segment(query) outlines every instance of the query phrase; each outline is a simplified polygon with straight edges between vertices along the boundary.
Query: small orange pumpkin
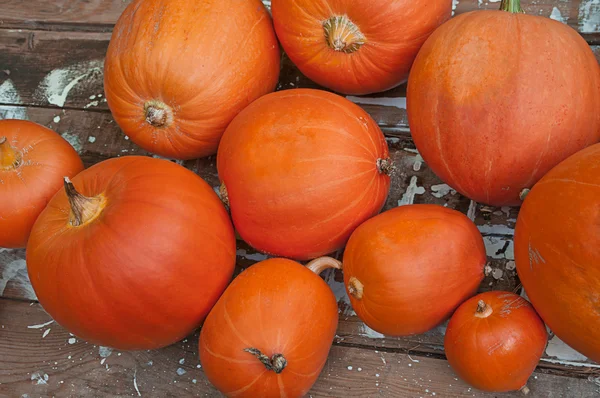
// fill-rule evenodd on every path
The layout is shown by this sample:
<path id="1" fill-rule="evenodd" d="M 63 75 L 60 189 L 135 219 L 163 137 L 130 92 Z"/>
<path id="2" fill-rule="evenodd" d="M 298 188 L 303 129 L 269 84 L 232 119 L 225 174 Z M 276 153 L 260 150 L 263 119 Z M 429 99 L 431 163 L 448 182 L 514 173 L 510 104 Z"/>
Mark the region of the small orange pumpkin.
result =
<path id="1" fill-rule="evenodd" d="M 305 267 L 293 261 L 279 258 L 271 259 L 255 264 L 240 274 L 226 290 L 207 318 L 202 328 L 199 343 L 200 358 L 204 372 L 211 383 L 224 394 L 231 397 L 281 397 L 300 397 L 305 395 L 316 381 L 325 364 L 336 331 L 338 319 L 338 309 L 335 297 L 329 286 L 317 275 L 328 268 L 341 268 L 339 261 L 327 257 L 314 260 Z"/>
<path id="2" fill-rule="evenodd" d="M 38 124 L 23 120 L 0 120 L 0 247 L 13 248 L 21 248 L 26 246 L 32 228 L 37 218 L 52 197 L 62 186 L 63 176 L 71 178 L 83 170 L 84 166 L 80 158 L 71 145 L 55 132 Z"/>

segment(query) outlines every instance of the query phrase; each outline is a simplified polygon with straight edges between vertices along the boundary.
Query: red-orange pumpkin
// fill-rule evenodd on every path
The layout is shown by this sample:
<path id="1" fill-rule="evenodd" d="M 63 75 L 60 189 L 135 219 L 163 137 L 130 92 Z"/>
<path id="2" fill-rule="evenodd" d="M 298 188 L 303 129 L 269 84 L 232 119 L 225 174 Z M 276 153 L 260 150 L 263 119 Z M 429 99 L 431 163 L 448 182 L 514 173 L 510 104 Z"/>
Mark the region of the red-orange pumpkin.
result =
<path id="1" fill-rule="evenodd" d="M 278 38 L 289 57 L 307 77 L 324 86 L 345 94 L 364 94 L 383 91 L 394 87 L 406 81 L 412 64 L 420 48 L 431 33 L 451 16 L 452 0 L 374 0 L 363 1 L 349 0 L 272 0 L 273 19 Z"/>
<path id="2" fill-rule="evenodd" d="M 52 197 L 61 187 L 64 176 L 73 177 L 83 169 L 82 161 L 72 146 L 55 132 L 38 124 L 22 120 L 0 120 L 0 247 L 15 248 L 25 247 L 32 228 L 37 218 Z"/>
<path id="3" fill-rule="evenodd" d="M 369 327 L 382 334 L 393 336 L 405 336 L 426 332 L 446 320 L 461 303 L 475 293 L 484 276 L 483 272 L 486 261 L 486 255 L 483 240 L 477 228 L 472 221 L 460 212 L 435 205 L 409 205 L 392 209 L 369 220 L 356 229 L 349 241 L 344 254 L 344 281 L 352 305 L 356 313 Z"/>
<path id="4" fill-rule="evenodd" d="M 379 212 L 385 202 L 389 188 L 391 164 L 385 139 L 378 126 L 364 110 L 340 96 L 319 90 L 297 89 L 269 94 L 256 101 L 237 116 L 225 132 L 218 152 L 217 163 L 219 176 L 224 185 L 235 227 L 243 239 L 258 250 L 276 255 L 304 260 L 318 257 L 341 248 L 358 225 Z"/>
<path id="5" fill-rule="evenodd" d="M 528 301 L 517 295 L 509 292 L 491 291 L 475 296 L 464 303 L 456 310 L 447 327 L 444 344 L 446 355 L 451 366 L 461 379 L 480 390 L 494 392 L 504 392 L 522 390 L 526 393 L 530 390 L 526 387 L 527 381 L 535 369 L 544 351 L 547 341 L 547 333 L 543 322 Z"/>
<path id="6" fill-rule="evenodd" d="M 61 325 L 79 337 L 92 343 L 122 349 L 154 349 L 176 342 L 200 325 L 229 282 L 235 265 L 235 236 L 228 214 L 211 187 L 191 171 L 168 161 L 144 157 L 124 157 L 104 161 L 82 172 L 57 193 L 35 223 L 27 249 L 28 273 L 38 298 L 45 310 Z"/>
<path id="7" fill-rule="evenodd" d="M 521 204 L 520 193 L 526 188 L 530 188 L 555 165 L 577 151 L 600 140 L 600 68 L 589 46 L 575 30 L 559 22 L 544 17 L 521 14 L 518 0 L 504 0 L 499 11 L 477 11 L 461 15 L 444 24 L 430 36 L 417 57 L 410 75 L 407 94 L 409 123 L 414 141 L 423 158 L 435 173 L 456 190 L 474 200 L 496 206 Z"/>
<path id="8" fill-rule="evenodd" d="M 515 234 L 515 252 L 518 275 L 532 303 L 542 318 L 554 333 L 567 344 L 595 361 L 600 363 L 600 143 L 577 153 L 557 166 L 539 181 L 527 196 L 519 214 Z"/>
<path id="9" fill-rule="evenodd" d="M 317 275 L 327 268 L 340 268 L 341 264 L 332 258 L 318 258 L 305 267 L 291 260 L 277 258 L 267 260 L 250 267 L 234 280 L 212 310 L 202 328 L 199 346 L 200 358 L 204 372 L 211 383 L 224 394 L 231 397 L 275 397 L 288 398 L 304 396 L 317 379 L 325 363 L 336 331 L 338 319 L 338 309 L 335 297 L 329 286 Z"/>
<path id="10" fill-rule="evenodd" d="M 275 89 L 279 73 L 280 53 L 270 17 L 260 0 L 136 0 L 127 7 L 114 28 L 105 63 L 105 88 L 108 104 L 117 123 L 132 140 L 144 149 L 163 156 L 181 159 L 190 159 L 216 153 L 220 137 L 233 117 L 255 99 Z"/>

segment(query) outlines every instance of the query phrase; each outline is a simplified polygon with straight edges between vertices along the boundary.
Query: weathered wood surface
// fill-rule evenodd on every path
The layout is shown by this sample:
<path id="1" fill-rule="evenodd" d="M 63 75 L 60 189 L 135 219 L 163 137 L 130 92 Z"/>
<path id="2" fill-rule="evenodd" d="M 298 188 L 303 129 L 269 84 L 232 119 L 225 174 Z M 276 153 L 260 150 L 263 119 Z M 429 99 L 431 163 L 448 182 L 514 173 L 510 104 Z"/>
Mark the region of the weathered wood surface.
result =
<path id="1" fill-rule="evenodd" d="M 215 397 L 220 396 L 206 379 L 198 362 L 196 333 L 181 342 L 161 350 L 134 352 L 121 352 L 88 344 L 71 335 L 51 320 L 38 304 L 0 299 L 0 393 L 0 397 L 100 396 Z M 393 397 L 495 397 L 499 395 L 482 393 L 471 388 L 455 376 L 445 360 L 432 357 L 419 357 L 408 354 L 334 345 L 322 374 L 308 396 L 315 397 L 370 397 L 374 396 Z M 534 397 L 591 397 L 598 393 L 599 386 L 592 382 L 543 373 L 537 371 L 528 384 Z M 520 397 L 519 393 L 501 395 L 505 397 Z"/>

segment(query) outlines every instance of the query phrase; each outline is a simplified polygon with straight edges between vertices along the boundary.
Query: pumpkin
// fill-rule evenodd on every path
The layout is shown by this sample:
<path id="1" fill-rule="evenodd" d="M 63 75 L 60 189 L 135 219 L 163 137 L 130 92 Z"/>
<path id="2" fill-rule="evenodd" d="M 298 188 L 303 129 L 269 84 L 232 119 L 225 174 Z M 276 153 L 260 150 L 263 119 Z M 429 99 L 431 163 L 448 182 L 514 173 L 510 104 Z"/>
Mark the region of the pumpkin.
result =
<path id="1" fill-rule="evenodd" d="M 26 246 L 32 228 L 37 218 L 54 194 L 61 188 L 63 176 L 73 177 L 84 169 L 81 159 L 71 145 L 55 132 L 38 124 L 23 120 L 8 120 L 0 120 L 0 247 L 11 248 L 21 248 Z"/>
<path id="2" fill-rule="evenodd" d="M 279 74 L 280 52 L 269 14 L 260 0 L 225 0 L 221 1 L 201 0 L 135 0 L 127 7 L 115 26 L 106 57 L 104 85 L 108 104 L 115 119 L 124 132 L 143 149 L 162 156 L 179 159 L 190 159 L 215 154 L 221 135 L 235 115 L 257 98 L 275 89 Z"/>
<path id="3" fill-rule="evenodd" d="M 557 166 L 538 182 L 527 195 L 518 217 L 515 233 L 515 256 L 517 272 L 531 302 L 547 325 L 562 341 L 596 362 L 600 362 L 600 251 L 600 153 L 600 144 L 596 144 L 572 156 Z"/>
<path id="4" fill-rule="evenodd" d="M 451 16 L 452 0 L 370 0 L 366 3 L 352 0 L 271 0 L 275 30 L 285 52 L 304 75 L 321 85 L 345 94 L 365 94 L 387 90 L 405 82 L 412 64 L 420 48 L 431 33 Z"/>
<path id="5" fill-rule="evenodd" d="M 555 165 L 577 151 L 600 140 L 600 68 L 589 46 L 576 31 L 564 24 L 544 17 L 523 14 L 518 0 L 503 0 L 500 10 L 476 11 L 458 16 L 443 25 L 431 35 L 418 54 L 409 79 L 407 94 L 408 115 L 412 136 L 419 152 L 432 170 L 449 185 L 472 200 L 496 206 L 521 204 L 520 192 L 530 188 Z"/>
<path id="6" fill-rule="evenodd" d="M 449 364 L 461 379 L 480 390 L 492 392 L 504 392 L 521 390 L 525 393 L 529 392 L 526 384 L 544 352 L 547 341 L 547 333 L 544 324 L 534 309 L 528 301 L 514 293 L 498 291 L 490 291 L 476 296 L 463 303 L 455 312 L 447 327 L 444 343 L 445 351 Z"/>
<path id="7" fill-rule="evenodd" d="M 230 281 L 235 265 L 235 235 L 226 210 L 211 187 L 189 170 L 165 160 L 133 156 L 107 160 L 91 167 L 78 175 L 53 197 L 34 225 L 27 249 L 27 266 L 32 285 L 42 306 L 58 323 L 77 336 L 91 343 L 126 350 L 154 349 L 172 344 L 187 335 L 202 322 Z"/>
<path id="8" fill-rule="evenodd" d="M 330 287 L 317 275 L 328 268 L 341 268 L 341 263 L 331 258 L 318 258 L 305 267 L 289 259 L 273 258 L 253 265 L 239 275 L 231 284 L 212 310 L 202 328 L 199 340 L 200 361 L 204 372 L 210 382 L 226 396 L 243 398 L 248 397 L 302 397 L 308 392 L 317 379 L 326 362 L 337 327 L 338 309 L 335 297 Z"/>
<path id="9" fill-rule="evenodd" d="M 375 331 L 390 336 L 405 336 L 424 333 L 446 320 L 461 303 L 475 293 L 483 278 L 486 255 L 483 239 L 474 223 L 461 212 L 435 205 L 406 205 L 389 210 L 365 222 L 354 231 L 344 253 L 344 281 L 353 309 L 362 321 Z"/>
<path id="10" fill-rule="evenodd" d="M 303 260 L 315 258 L 341 248 L 358 225 L 379 212 L 386 199 L 390 183 L 391 163 L 385 138 L 377 125 L 364 110 L 342 97 L 323 91 L 308 89 L 295 89 L 269 94 L 256 101 L 238 115 L 226 130 L 220 145 L 217 158 L 218 171 L 236 230 L 245 241 L 258 250 L 275 255 Z"/>

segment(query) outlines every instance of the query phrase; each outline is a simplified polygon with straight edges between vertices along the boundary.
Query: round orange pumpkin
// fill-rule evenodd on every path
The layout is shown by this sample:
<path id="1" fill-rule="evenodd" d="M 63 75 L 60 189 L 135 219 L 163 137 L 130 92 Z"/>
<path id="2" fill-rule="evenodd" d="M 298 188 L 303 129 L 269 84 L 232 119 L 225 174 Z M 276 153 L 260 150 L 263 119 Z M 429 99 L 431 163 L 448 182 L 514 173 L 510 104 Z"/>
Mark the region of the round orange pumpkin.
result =
<path id="1" fill-rule="evenodd" d="M 307 77 L 321 85 L 345 94 L 366 94 L 390 89 L 406 81 L 412 64 L 420 48 L 431 33 L 451 16 L 452 0 L 370 0 L 366 3 L 353 0 L 272 0 L 272 14 L 277 35 L 287 55 Z"/>
<path id="2" fill-rule="evenodd" d="M 336 300 L 330 288 L 318 275 L 327 268 L 340 268 L 341 264 L 337 260 L 325 257 L 314 260 L 305 267 L 291 260 L 276 258 L 257 263 L 243 272 L 232 282 L 206 319 L 201 331 L 199 343 L 200 358 L 204 372 L 211 383 L 224 394 L 231 397 L 274 397 L 287 398 L 304 396 L 314 384 L 326 362 L 338 324 L 338 309 Z"/>
<path id="3" fill-rule="evenodd" d="M 533 185 L 554 166 L 575 152 L 600 140 L 600 68 L 589 46 L 575 30 L 561 23 L 544 17 L 521 14 L 518 0 L 504 0 L 500 10 L 479 11 L 463 14 L 444 24 L 430 36 L 417 57 L 410 75 L 407 94 L 409 123 L 415 144 L 428 165 L 445 182 L 464 195 L 476 201 L 496 206 L 521 204 L 520 193 Z"/>
<path id="4" fill-rule="evenodd" d="M 483 278 L 486 255 L 483 240 L 477 228 L 472 221 L 460 212 L 435 205 L 407 205 L 387 211 L 365 222 L 354 231 L 344 252 L 344 282 L 353 308 L 362 321 L 377 332 L 391 336 L 403 336 L 424 333 L 446 320 L 461 303 L 475 293 Z"/>
<path id="5" fill-rule="evenodd" d="M 379 212 L 384 204 L 389 189 L 391 165 L 386 141 L 378 126 L 363 109 L 341 97 L 324 91 L 306 89 L 296 89 L 269 94 L 256 101 L 237 116 L 226 131 L 220 145 L 217 160 L 219 176 L 224 185 L 235 227 L 243 239 L 258 250 L 275 255 L 305 260 L 318 257 L 341 248 L 358 225 Z"/>
<path id="6" fill-rule="evenodd" d="M 562 341 L 595 361 L 600 363 L 600 143 L 577 153 L 557 166 L 539 181 L 527 196 L 519 214 L 515 234 L 515 255 L 518 274 L 531 302 L 547 325 Z"/>
<path id="7" fill-rule="evenodd" d="M 82 172 L 57 193 L 35 223 L 27 249 L 28 273 L 37 296 L 44 309 L 60 324 L 71 332 L 90 343 L 128 350 L 153 349 L 175 343 L 200 325 L 229 282 L 235 265 L 235 236 L 228 214 L 211 187 L 191 171 L 168 161 L 144 157 L 124 157 L 104 161 Z"/>
<path id="8" fill-rule="evenodd" d="M 220 137 L 233 117 L 255 99 L 275 89 L 279 74 L 280 52 L 269 14 L 260 0 L 193 0 L 136 0 L 127 7 L 115 26 L 108 50 L 104 68 L 106 99 L 115 119 L 124 132 L 143 149 L 170 158 L 191 159 L 216 153 Z"/>
<path id="9" fill-rule="evenodd" d="M 38 124 L 22 120 L 0 120 L 0 247 L 11 248 L 21 248 L 26 246 L 32 228 L 37 218 L 52 197 L 61 187 L 64 176 L 73 177 L 84 169 L 80 158 L 72 146 L 55 132 Z"/>
<path id="10" fill-rule="evenodd" d="M 527 381 L 537 366 L 546 346 L 547 334 L 544 324 L 536 312 L 527 300 L 511 292 L 491 291 L 473 297 L 460 306 L 453 315 L 447 327 L 444 344 L 447 359 L 453 369 L 461 379 L 480 390 L 492 392 L 504 392 L 521 390 L 526 394 L 529 390 L 526 386 Z"/>

